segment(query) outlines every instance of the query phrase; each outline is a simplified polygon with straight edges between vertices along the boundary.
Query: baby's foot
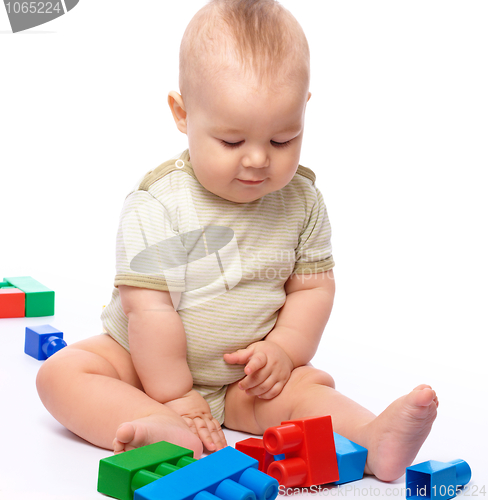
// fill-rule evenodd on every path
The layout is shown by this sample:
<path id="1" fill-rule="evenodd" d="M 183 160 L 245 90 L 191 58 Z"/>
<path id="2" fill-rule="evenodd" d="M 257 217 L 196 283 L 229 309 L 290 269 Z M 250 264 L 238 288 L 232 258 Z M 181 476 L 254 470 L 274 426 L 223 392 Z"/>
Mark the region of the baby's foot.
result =
<path id="1" fill-rule="evenodd" d="M 133 421 L 121 424 L 117 430 L 116 437 L 113 442 L 113 446 L 115 454 L 151 444 L 161 441 L 166 441 L 193 450 L 195 458 L 200 458 L 203 450 L 203 446 L 200 440 L 178 416 L 173 417 L 166 414 L 154 414 Z"/>
<path id="2" fill-rule="evenodd" d="M 438 403 L 437 397 L 434 390 L 428 385 L 420 385 L 411 392 L 395 401 L 382 413 L 365 427 L 369 442 L 366 472 L 373 474 L 379 479 L 385 481 L 391 481 L 397 479 L 405 473 L 405 468 L 411 464 L 429 433 L 436 416 Z"/>

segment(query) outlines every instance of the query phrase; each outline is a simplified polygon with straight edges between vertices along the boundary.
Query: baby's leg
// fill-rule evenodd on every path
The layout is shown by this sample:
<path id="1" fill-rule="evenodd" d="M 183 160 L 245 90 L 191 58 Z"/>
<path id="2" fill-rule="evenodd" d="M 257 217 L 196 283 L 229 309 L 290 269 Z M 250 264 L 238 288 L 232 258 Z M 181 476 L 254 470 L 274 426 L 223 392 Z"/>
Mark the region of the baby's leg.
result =
<path id="1" fill-rule="evenodd" d="M 98 446 L 119 452 L 164 440 L 192 449 L 198 458 L 202 452 L 202 443 L 190 430 L 182 418 L 164 405 L 152 399 L 145 394 L 132 362 L 130 354 L 108 335 L 99 335 L 66 347 L 44 362 L 38 374 L 37 385 L 40 398 L 48 410 L 57 420 L 74 433 L 86 440 Z"/>
<path id="2" fill-rule="evenodd" d="M 405 396 L 395 401 L 382 413 L 377 417 L 361 406 L 335 390 L 332 378 L 319 370 L 308 366 L 295 369 L 281 394 L 271 400 L 264 400 L 247 395 L 234 384 L 227 390 L 224 424 L 230 428 L 261 435 L 267 427 L 278 425 L 283 421 L 302 418 L 310 416 L 331 415 L 334 431 L 367 448 L 368 454 L 365 472 L 376 475 L 380 480 L 389 481 L 394 480 L 404 474 L 405 468 L 411 464 L 430 431 L 433 422 L 436 416 L 437 400 L 435 393 L 429 386 L 420 386 Z"/>

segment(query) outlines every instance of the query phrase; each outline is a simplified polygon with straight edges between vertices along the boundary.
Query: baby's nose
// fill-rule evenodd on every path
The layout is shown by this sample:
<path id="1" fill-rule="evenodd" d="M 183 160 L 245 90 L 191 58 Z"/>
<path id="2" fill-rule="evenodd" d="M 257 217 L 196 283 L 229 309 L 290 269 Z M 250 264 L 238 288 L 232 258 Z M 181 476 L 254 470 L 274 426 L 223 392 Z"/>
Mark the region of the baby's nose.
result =
<path id="1" fill-rule="evenodd" d="M 244 166 L 249 167 L 260 168 L 269 166 L 269 158 L 267 152 L 264 148 L 254 148 L 248 151 L 245 155 L 242 162 Z"/>

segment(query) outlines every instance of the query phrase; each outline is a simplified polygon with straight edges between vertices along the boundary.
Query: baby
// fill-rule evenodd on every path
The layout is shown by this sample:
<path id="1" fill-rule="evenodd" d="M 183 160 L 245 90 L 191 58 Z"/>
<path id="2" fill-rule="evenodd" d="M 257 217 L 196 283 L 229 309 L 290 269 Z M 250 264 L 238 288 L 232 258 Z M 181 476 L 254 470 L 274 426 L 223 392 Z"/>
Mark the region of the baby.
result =
<path id="1" fill-rule="evenodd" d="M 124 202 L 117 240 L 117 270 L 112 300 L 102 314 L 105 333 L 64 348 L 44 363 L 37 378 L 38 393 L 49 412 L 70 430 L 93 444 L 120 452 L 163 440 L 189 448 L 199 457 L 204 448 L 212 452 L 227 445 L 221 426 L 258 435 L 281 421 L 319 415 L 332 415 L 334 431 L 369 449 L 365 472 L 387 482 L 398 478 L 412 462 L 429 432 L 437 413 L 437 398 L 432 388 L 424 384 L 391 404 L 379 417 L 335 390 L 333 377 L 309 364 L 317 349 L 332 308 L 335 288 L 327 213 L 312 170 L 299 165 L 306 107 L 309 100 L 309 52 L 305 35 L 294 17 L 275 0 L 213 0 L 195 15 L 184 34 L 180 56 L 180 93 L 170 92 L 168 100 L 177 128 L 188 137 L 188 150 L 147 174 Z"/>

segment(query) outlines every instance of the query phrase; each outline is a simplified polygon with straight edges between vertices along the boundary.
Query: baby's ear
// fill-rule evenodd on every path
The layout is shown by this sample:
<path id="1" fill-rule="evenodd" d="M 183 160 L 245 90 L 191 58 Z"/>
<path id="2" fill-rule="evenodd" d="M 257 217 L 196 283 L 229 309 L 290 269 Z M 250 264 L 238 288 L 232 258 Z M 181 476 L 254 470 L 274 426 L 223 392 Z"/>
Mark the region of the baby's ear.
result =
<path id="1" fill-rule="evenodd" d="M 177 127 L 182 133 L 187 133 L 187 115 L 184 104 L 183 99 L 181 95 L 175 91 L 170 91 L 168 97 L 168 103 L 170 108 Z"/>

